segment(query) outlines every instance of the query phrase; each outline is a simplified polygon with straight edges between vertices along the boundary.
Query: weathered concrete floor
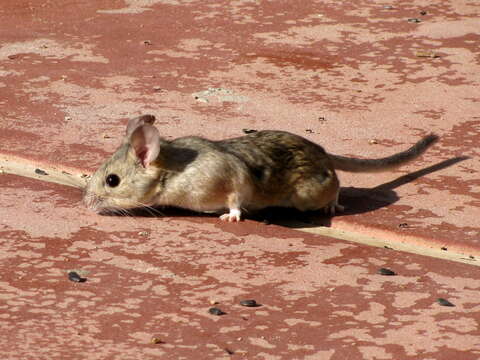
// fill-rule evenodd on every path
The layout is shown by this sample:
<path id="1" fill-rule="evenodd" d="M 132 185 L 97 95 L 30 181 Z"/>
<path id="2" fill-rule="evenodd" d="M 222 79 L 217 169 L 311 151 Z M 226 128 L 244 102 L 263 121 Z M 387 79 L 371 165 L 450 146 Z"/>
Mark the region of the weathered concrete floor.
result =
<path id="1" fill-rule="evenodd" d="M 465 260 L 476 264 L 480 251 L 479 117 L 478 5 L 465 1 L 389 3 L 365 1 L 350 3 L 166 0 L 110 0 L 63 5 L 53 1 L 4 0 L 0 6 L 0 156 L 78 173 L 90 173 L 118 144 L 127 118 L 143 113 L 155 113 L 161 133 L 168 138 L 193 134 L 217 139 L 241 135 L 244 128 L 289 130 L 321 144 L 332 153 L 369 157 L 384 156 L 401 150 L 433 130 L 442 140 L 418 161 L 393 173 L 369 175 L 340 174 L 344 188 L 340 199 L 349 207 L 345 214 L 329 219 L 309 213 L 307 221 L 388 241 L 394 249 L 400 242 L 463 254 Z M 381 359 L 479 359 L 479 285 L 478 267 L 350 243 L 249 220 L 238 224 L 221 224 L 216 218 L 174 211 L 161 218 L 140 217 L 132 218 L 103 217 L 90 213 L 80 204 L 81 191 L 12 175 L 0 175 L 0 258 L 0 354 L 7 359 L 42 358 L 74 359 L 191 358 L 200 352 L 204 358 L 241 357 L 250 358 Z M 74 268 L 89 279 L 84 283 L 69 282 L 66 272 Z M 263 306 L 251 309 L 238 306 L 239 299 L 254 298 Z M 218 318 L 207 313 L 211 300 L 228 313 Z M 375 274 L 379 267 L 393 268 L 399 275 L 390 277 Z M 443 307 L 435 302 L 440 297 L 450 300 L 456 307 Z M 165 343 L 149 344 L 151 337 L 158 337 Z"/>

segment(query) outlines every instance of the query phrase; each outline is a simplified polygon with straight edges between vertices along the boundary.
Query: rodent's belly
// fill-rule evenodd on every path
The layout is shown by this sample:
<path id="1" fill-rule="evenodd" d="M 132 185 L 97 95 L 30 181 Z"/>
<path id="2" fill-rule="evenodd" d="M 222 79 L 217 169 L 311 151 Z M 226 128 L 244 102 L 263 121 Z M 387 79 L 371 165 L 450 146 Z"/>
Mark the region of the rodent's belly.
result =
<path id="1" fill-rule="evenodd" d="M 163 205 L 178 207 L 193 210 L 198 212 L 211 213 L 216 213 L 225 210 L 227 206 L 224 199 L 208 199 L 208 200 L 197 197 L 190 194 L 182 196 L 165 196 L 169 194 L 164 194 L 161 196 L 154 202 L 158 205 L 165 206 Z"/>

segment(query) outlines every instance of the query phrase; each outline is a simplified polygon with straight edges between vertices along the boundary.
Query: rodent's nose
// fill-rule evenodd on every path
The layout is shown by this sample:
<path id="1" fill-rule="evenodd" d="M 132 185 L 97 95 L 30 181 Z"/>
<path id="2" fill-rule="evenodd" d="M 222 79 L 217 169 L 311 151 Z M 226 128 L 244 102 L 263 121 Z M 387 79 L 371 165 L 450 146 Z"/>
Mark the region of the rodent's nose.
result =
<path id="1" fill-rule="evenodd" d="M 88 192 L 85 192 L 83 199 L 83 202 L 87 208 L 97 212 L 99 211 L 99 205 L 101 201 L 96 195 Z"/>

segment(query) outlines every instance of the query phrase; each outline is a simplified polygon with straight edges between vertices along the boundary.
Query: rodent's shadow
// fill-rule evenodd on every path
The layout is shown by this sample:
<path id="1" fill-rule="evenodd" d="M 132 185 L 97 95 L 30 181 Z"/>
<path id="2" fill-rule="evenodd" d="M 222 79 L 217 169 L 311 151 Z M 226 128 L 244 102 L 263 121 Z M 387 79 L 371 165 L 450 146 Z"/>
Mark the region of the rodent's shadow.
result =
<path id="1" fill-rule="evenodd" d="M 420 177 L 448 167 L 470 158 L 463 156 L 446 160 L 431 166 L 402 176 L 396 179 L 372 188 L 363 188 L 345 187 L 341 188 L 340 194 L 339 203 L 345 207 L 344 212 L 337 212 L 334 216 L 340 216 L 358 214 L 368 212 L 393 204 L 399 199 L 394 189 L 410 182 Z M 314 211 L 302 212 L 298 210 L 290 208 L 280 208 L 272 207 L 252 213 L 248 213 L 244 214 L 246 218 L 271 224 L 286 225 L 290 227 L 323 226 L 331 226 L 331 216 L 321 211 Z M 156 217 L 165 216 L 174 217 L 178 216 L 199 217 L 218 217 L 218 214 L 207 214 L 171 207 L 156 207 L 152 209 L 144 208 L 133 209 L 129 210 L 129 215 L 141 217 Z"/>
<path id="2" fill-rule="evenodd" d="M 342 187 L 340 192 L 339 203 L 345 207 L 344 212 L 337 212 L 334 216 L 341 216 L 359 214 L 372 211 L 392 204 L 399 200 L 399 198 L 394 189 L 410 182 L 425 175 L 438 171 L 451 166 L 459 162 L 469 159 L 466 155 L 446 160 L 433 165 L 402 176 L 396 179 L 372 188 L 364 188 Z M 322 215 L 321 212 L 305 212 L 293 211 L 288 214 L 274 213 L 275 218 L 269 221 L 272 223 L 282 223 L 282 216 L 284 222 L 290 219 L 291 227 L 320 226 L 330 227 L 331 223 L 331 216 Z M 292 222 L 292 218 L 296 220 Z"/>

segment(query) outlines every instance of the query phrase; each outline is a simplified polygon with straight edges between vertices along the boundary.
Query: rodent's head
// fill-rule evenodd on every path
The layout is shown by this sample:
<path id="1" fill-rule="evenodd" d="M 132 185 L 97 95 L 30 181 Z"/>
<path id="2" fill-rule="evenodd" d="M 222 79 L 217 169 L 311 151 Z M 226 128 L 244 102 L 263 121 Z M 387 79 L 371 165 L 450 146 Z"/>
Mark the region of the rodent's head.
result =
<path id="1" fill-rule="evenodd" d="M 155 119 L 152 115 L 145 115 L 129 121 L 124 141 L 111 158 L 101 165 L 91 178 L 86 187 L 83 200 L 87 207 L 99 213 L 118 212 L 128 209 L 150 205 L 154 203 L 157 192 L 158 179 L 161 169 L 157 166 L 156 161 L 160 151 L 161 143 L 165 141 L 161 139 L 157 129 L 152 125 Z"/>

